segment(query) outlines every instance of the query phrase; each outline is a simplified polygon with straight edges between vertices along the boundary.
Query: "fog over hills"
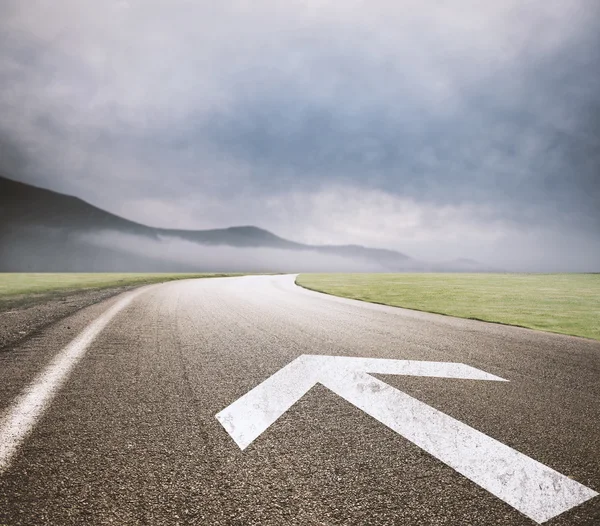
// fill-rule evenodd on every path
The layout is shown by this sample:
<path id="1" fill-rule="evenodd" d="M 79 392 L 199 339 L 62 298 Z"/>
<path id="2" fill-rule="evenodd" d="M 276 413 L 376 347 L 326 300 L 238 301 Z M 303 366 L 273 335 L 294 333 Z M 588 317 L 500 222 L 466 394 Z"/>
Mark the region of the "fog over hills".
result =
<path id="1" fill-rule="evenodd" d="M 322 271 L 377 271 L 482 270 L 481 266 L 474 261 L 463 262 L 457 261 L 434 265 L 418 261 L 400 252 L 354 245 L 308 245 L 287 240 L 256 226 L 241 226 L 208 230 L 194 230 L 155 228 L 125 219 L 96 207 L 78 198 L 18 182 L 4 177 L 0 177 L 0 271 L 272 271 L 295 272 Z"/>

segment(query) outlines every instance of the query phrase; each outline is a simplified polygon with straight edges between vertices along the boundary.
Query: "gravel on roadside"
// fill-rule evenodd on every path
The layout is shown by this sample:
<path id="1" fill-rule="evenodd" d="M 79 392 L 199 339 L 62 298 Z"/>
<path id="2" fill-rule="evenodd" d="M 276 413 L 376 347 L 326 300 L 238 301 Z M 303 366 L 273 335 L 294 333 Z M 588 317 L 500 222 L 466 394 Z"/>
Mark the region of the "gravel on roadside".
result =
<path id="1" fill-rule="evenodd" d="M 136 287 L 132 285 L 110 288 L 69 292 L 50 297 L 41 298 L 35 303 L 0 305 L 0 352 L 7 352 L 18 343 L 28 338 L 39 330 L 68 316 L 79 310 Z"/>

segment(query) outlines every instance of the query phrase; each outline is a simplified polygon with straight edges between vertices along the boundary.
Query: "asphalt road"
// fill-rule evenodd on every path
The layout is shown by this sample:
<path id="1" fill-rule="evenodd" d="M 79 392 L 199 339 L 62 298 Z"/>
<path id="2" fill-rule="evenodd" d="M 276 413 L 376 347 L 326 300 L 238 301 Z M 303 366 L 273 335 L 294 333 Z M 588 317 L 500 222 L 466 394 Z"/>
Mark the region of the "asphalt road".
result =
<path id="1" fill-rule="evenodd" d="M 146 287 L 118 312 L 90 344 L 18 447 L 0 475 L 0 525 L 84 524 L 197 525 L 532 525 L 536 522 L 322 385 L 316 385 L 243 451 L 214 416 L 302 354 L 463 363 L 509 382 L 375 374 L 378 379 L 593 490 L 600 491 L 600 342 L 369 304 L 324 295 L 295 287 L 292 276 L 254 276 L 183 281 Z M 116 297 L 86 308 L 0 353 L 0 419 L 13 411 L 29 387 L 78 334 L 123 299 Z M 545 522 L 549 526 L 600 525 L 600 497 L 592 498 Z"/>

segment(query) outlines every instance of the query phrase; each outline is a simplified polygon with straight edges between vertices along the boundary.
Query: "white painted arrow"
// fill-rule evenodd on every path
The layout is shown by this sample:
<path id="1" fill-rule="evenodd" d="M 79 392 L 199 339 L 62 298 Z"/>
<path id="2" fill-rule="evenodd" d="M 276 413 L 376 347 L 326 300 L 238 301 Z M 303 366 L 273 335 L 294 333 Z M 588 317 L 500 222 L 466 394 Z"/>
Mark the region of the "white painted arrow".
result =
<path id="1" fill-rule="evenodd" d="M 302 355 L 217 414 L 216 417 L 240 448 L 245 449 L 313 386 L 320 383 L 527 516 L 538 523 L 544 522 L 598 495 L 598 493 L 447 415 L 369 375 L 368 373 L 499 381 L 506 380 L 464 364 L 329 356 Z"/>

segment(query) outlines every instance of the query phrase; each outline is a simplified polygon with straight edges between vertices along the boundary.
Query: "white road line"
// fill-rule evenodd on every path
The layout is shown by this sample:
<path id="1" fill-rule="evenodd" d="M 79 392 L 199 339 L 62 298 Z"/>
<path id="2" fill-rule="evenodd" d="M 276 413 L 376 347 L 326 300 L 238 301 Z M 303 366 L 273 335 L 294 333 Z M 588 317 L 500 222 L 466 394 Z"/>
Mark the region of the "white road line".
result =
<path id="1" fill-rule="evenodd" d="M 542 523 L 598 495 L 595 491 L 455 419 L 373 377 L 367 373 L 407 375 L 493 381 L 507 381 L 499 377 L 461 363 L 433 362 L 326 356 L 302 355 L 221 411 L 215 416 L 240 448 L 245 449 L 318 382 L 446 464 L 536 522 Z"/>
<path id="2" fill-rule="evenodd" d="M 66 380 L 75 366 L 84 356 L 88 347 L 109 322 L 136 297 L 148 289 L 145 287 L 129 293 L 117 302 L 83 330 L 74 340 L 69 343 L 15 400 L 6 413 L 0 420 L 0 475 L 9 467 L 11 461 L 21 444 L 32 430 L 36 423 Z"/>

